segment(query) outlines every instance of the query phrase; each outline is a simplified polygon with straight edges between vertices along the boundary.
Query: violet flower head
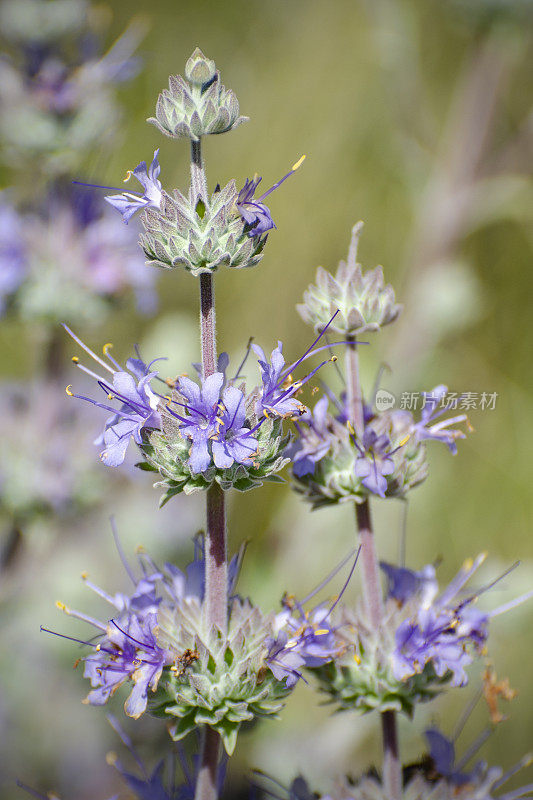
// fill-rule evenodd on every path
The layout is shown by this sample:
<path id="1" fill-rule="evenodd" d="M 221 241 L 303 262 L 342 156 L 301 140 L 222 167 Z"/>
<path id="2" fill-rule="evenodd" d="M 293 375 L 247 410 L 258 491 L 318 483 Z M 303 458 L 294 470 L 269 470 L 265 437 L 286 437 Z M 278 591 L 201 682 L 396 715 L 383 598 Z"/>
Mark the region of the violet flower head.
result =
<path id="1" fill-rule="evenodd" d="M 59 601 L 56 606 L 68 615 L 91 625 L 98 632 L 90 640 L 72 639 L 91 648 L 91 653 L 82 659 L 85 663 L 84 676 L 90 680 L 92 688 L 84 702 L 93 705 L 104 705 L 124 682 L 131 681 L 133 686 L 124 706 L 126 714 L 137 719 L 146 709 L 149 689 L 155 691 L 164 668 L 174 665 L 176 654 L 159 644 L 157 638 L 159 608 L 163 600 L 162 590 L 166 591 L 175 605 L 188 598 L 203 598 L 203 585 L 199 579 L 199 569 L 203 569 L 203 550 L 200 544 L 196 547 L 194 560 L 186 569 L 185 575 L 175 568 L 170 571 L 167 564 L 162 571 L 142 549 L 138 554 L 140 576 L 136 575 L 124 555 L 115 530 L 113 530 L 118 551 L 124 567 L 133 585 L 132 592 L 110 594 L 89 580 L 86 574 L 81 575 L 85 584 L 114 608 L 113 616 L 105 622 L 68 607 Z M 235 581 L 237 568 L 235 558 L 230 573 Z M 44 632 L 55 633 L 43 627 Z"/>
<path id="2" fill-rule="evenodd" d="M 177 382 L 177 388 L 184 401 L 178 404 L 184 406 L 184 413 L 180 415 L 171 411 L 182 423 L 180 430 L 182 434 L 191 440 L 190 459 L 190 468 L 195 474 L 207 470 L 211 463 L 211 456 L 208 446 L 208 441 L 216 434 L 216 420 L 221 391 L 224 380 L 224 373 L 216 372 L 201 381 L 201 386 L 187 377 L 180 377 Z"/>
<path id="3" fill-rule="evenodd" d="M 312 412 L 306 412 L 299 421 L 294 423 L 298 434 L 297 438 L 292 442 L 287 451 L 292 463 L 293 472 L 298 477 L 314 472 L 316 464 L 326 456 L 332 446 L 332 438 L 328 423 L 328 405 L 329 401 L 327 396 L 323 396 L 316 404 Z M 300 425 L 300 421 L 304 424 Z"/>
<path id="4" fill-rule="evenodd" d="M 424 392 L 424 405 L 421 412 L 421 418 L 419 422 L 414 424 L 414 431 L 420 440 L 433 439 L 445 443 L 453 454 L 457 453 L 456 439 L 465 439 L 465 433 L 458 429 L 451 429 L 452 426 L 468 421 L 465 413 L 437 422 L 433 422 L 451 409 L 451 404 L 442 404 L 449 388 L 444 385 L 439 385 L 430 392 Z"/>
<path id="5" fill-rule="evenodd" d="M 422 602 L 430 601 L 438 594 L 438 586 L 435 574 L 435 569 L 433 565 L 426 565 L 419 571 L 411 570 L 405 567 L 397 567 L 381 560 L 380 567 L 388 579 L 387 597 L 395 600 L 402 605 L 406 603 L 413 596 L 418 594 L 422 597 Z"/>
<path id="6" fill-rule="evenodd" d="M 473 560 L 468 560 L 456 576 L 440 595 L 436 596 L 436 586 L 431 579 L 426 583 L 422 582 L 419 592 L 410 599 L 414 609 L 410 617 L 400 624 L 396 633 L 396 645 L 393 656 L 393 671 L 397 680 L 403 680 L 423 670 L 429 662 L 439 677 L 449 676 L 451 686 L 464 686 L 468 680 L 465 669 L 473 660 L 472 652 L 481 652 L 488 638 L 490 619 L 512 608 L 533 596 L 532 591 L 489 612 L 482 612 L 473 605 L 479 596 L 494 586 L 501 578 L 494 581 L 476 593 L 463 597 L 459 596 L 466 583 L 486 558 L 484 554 Z"/>
<path id="7" fill-rule="evenodd" d="M 425 734 L 430 750 L 429 754 L 436 772 L 450 783 L 456 786 L 461 786 L 471 781 L 471 774 L 463 772 L 455 766 L 455 749 L 453 741 L 444 736 L 437 728 L 426 729 Z"/>
<path id="8" fill-rule="evenodd" d="M 108 195 L 104 199 L 122 214 L 125 224 L 139 210 L 151 207 L 159 209 L 162 195 L 161 183 L 158 178 L 160 171 L 158 157 L 159 149 L 155 149 L 152 163 L 148 168 L 145 161 L 140 162 L 133 171 L 128 171 L 124 183 L 134 176 L 142 186 L 144 190 L 142 194 L 138 192 L 126 192 L 116 195 Z"/>
<path id="9" fill-rule="evenodd" d="M 258 186 L 263 178 L 256 176 L 252 180 L 246 179 L 244 186 L 240 191 L 236 203 L 237 209 L 249 229 L 248 233 L 250 237 L 259 236 L 276 227 L 274 223 L 269 209 L 264 202 L 265 198 L 275 190 L 300 167 L 306 156 L 302 156 L 292 167 L 290 171 L 257 199 L 254 196 Z"/>
<path id="10" fill-rule="evenodd" d="M 257 345 L 251 345 L 256 354 L 261 372 L 262 385 L 256 405 L 256 413 L 259 418 L 261 415 L 287 418 L 304 415 L 309 409 L 296 399 L 302 387 L 329 361 L 336 361 L 338 357 L 334 356 L 320 364 L 308 373 L 304 378 L 294 381 L 292 375 L 295 369 L 304 361 L 325 349 L 330 349 L 333 345 L 344 344 L 344 342 L 336 342 L 320 347 L 316 347 L 320 340 L 325 334 L 338 313 L 336 312 L 318 336 L 299 359 L 287 366 L 282 352 L 283 346 L 282 342 L 278 340 L 278 346 L 272 351 L 269 363 L 262 348 Z"/>
<path id="11" fill-rule="evenodd" d="M 148 208 L 160 208 L 162 193 L 162 186 L 159 180 L 160 168 L 158 157 L 159 149 L 155 149 L 152 163 L 148 168 L 145 161 L 140 162 L 134 170 L 128 170 L 124 182 L 128 182 L 133 175 L 143 187 L 144 192 L 122 192 L 112 195 L 106 195 L 104 199 L 121 214 L 126 224 L 136 212 Z M 92 188 L 107 189 L 115 189 L 113 187 L 91 184 L 78 181 L 74 181 L 75 184 Z"/>
<path id="12" fill-rule="evenodd" d="M 159 396 L 154 393 L 150 386 L 151 380 L 156 377 L 157 372 L 149 370 L 158 358 L 146 365 L 140 357 L 127 359 L 126 370 L 108 353 L 110 345 L 105 345 L 103 350 L 106 360 L 102 359 L 91 350 L 65 325 L 65 330 L 95 361 L 111 375 L 111 379 L 99 375 L 79 363 L 77 357 L 72 360 L 83 371 L 95 379 L 100 387 L 106 394 L 109 401 L 116 400 L 121 404 L 118 409 L 85 396 L 73 393 L 69 385 L 66 393 L 112 413 L 105 423 L 104 433 L 94 443 L 105 445 L 99 457 L 106 465 L 116 467 L 123 463 L 128 445 L 132 439 L 139 445 L 142 441 L 142 431 L 146 428 L 156 429 L 161 427 L 161 418 L 158 410 Z"/>
<path id="13" fill-rule="evenodd" d="M 246 464 L 251 462 L 257 449 L 257 443 L 251 434 L 251 429 L 244 426 L 246 415 L 244 394 L 234 386 L 229 386 L 223 391 L 222 401 L 219 405 L 219 413 L 217 419 L 217 430 L 212 439 L 212 449 L 214 464 L 220 469 L 230 468 L 234 463 Z"/>
<path id="14" fill-rule="evenodd" d="M 394 472 L 395 467 L 390 447 L 391 443 L 389 437 L 384 434 L 379 435 L 370 428 L 365 428 L 363 435 L 361 445 L 356 442 L 359 453 L 355 463 L 355 475 L 360 478 L 364 487 L 384 499 L 387 488 L 387 481 L 386 477 Z"/>
<path id="15" fill-rule="evenodd" d="M 315 668 L 335 659 L 343 652 L 344 646 L 337 635 L 337 628 L 332 621 L 332 613 L 342 597 L 354 572 L 359 553 L 358 551 L 343 587 L 332 604 L 320 603 L 308 612 L 303 606 L 314 596 L 323 589 L 346 563 L 352 554 L 346 558 L 301 602 L 287 595 L 282 599 L 283 610 L 276 618 L 275 628 L 278 632 L 276 638 L 271 641 L 267 661 L 270 668 L 276 678 L 284 681 L 288 687 L 293 687 L 301 676 L 301 667 Z"/>

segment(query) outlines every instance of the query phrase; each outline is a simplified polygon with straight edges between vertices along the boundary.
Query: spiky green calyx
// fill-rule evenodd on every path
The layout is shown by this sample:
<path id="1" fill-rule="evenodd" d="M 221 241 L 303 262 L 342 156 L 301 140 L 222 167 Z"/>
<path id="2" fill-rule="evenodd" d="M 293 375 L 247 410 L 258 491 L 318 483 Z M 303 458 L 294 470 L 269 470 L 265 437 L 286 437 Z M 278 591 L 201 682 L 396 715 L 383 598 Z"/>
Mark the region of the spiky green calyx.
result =
<path id="1" fill-rule="evenodd" d="M 290 691 L 285 684 L 276 680 L 266 665 L 267 643 L 273 632 L 273 615 L 266 617 L 247 600 L 235 598 L 231 604 L 227 637 L 217 628 L 207 629 L 200 602 L 195 598 L 189 598 L 173 611 L 162 607 L 158 616 L 158 641 L 162 646 L 178 653 L 193 652 L 196 657 L 186 669 L 166 670 L 161 678 L 158 690 L 151 704 L 151 711 L 170 720 L 170 732 L 173 740 L 180 740 L 199 725 L 208 725 L 219 733 L 227 752 L 231 755 L 234 749 L 240 725 L 257 717 L 276 716 Z"/>
<path id="2" fill-rule="evenodd" d="M 172 416 L 165 413 L 162 417 L 162 429 L 150 431 L 141 449 L 146 460 L 139 465 L 142 469 L 157 472 L 161 475 L 161 480 L 153 484 L 165 490 L 160 502 L 163 506 L 171 497 L 182 492 L 189 494 L 207 489 L 216 481 L 224 491 L 234 488 L 240 491 L 245 491 L 261 486 L 264 481 L 281 482 L 282 478 L 278 474 L 289 461 L 283 454 L 288 441 L 288 435 L 283 434 L 282 421 L 278 419 L 266 419 L 256 432 L 257 450 L 252 464 L 248 465 L 234 463 L 231 468 L 220 470 L 213 464 L 203 473 L 192 473 L 189 464 L 190 441 L 180 435 L 178 424 Z"/>
<path id="3" fill-rule="evenodd" d="M 449 681 L 449 674 L 439 678 L 430 663 L 421 672 L 402 682 L 394 677 L 392 656 L 395 646 L 395 633 L 400 623 L 408 612 L 406 608 L 400 609 L 394 600 L 388 600 L 382 625 L 377 629 L 369 622 L 362 606 L 355 611 L 343 608 L 343 617 L 338 629 L 340 638 L 346 652 L 341 658 L 309 671 L 317 678 L 320 688 L 340 710 L 358 709 L 361 713 L 377 710 L 381 712 L 389 710 L 400 711 L 412 717 L 417 703 L 430 701 L 443 690 L 444 685 Z"/>
<path id="4" fill-rule="evenodd" d="M 249 119 L 240 115 L 238 100 L 234 93 L 222 84 L 214 62 L 204 56 L 202 52 L 197 48 L 188 60 L 185 69 L 185 78 L 179 75 L 169 77 L 169 88 L 162 91 L 157 100 L 155 117 L 150 117 L 147 121 L 155 126 L 164 134 L 173 138 L 183 138 L 198 141 L 202 135 L 226 133 Z"/>
<path id="5" fill-rule="evenodd" d="M 245 225 L 236 208 L 237 192 L 233 179 L 220 191 L 214 193 L 207 206 L 201 200 L 195 205 L 177 190 L 172 195 L 162 192 L 160 209 L 148 209 L 140 215 L 145 232 L 139 239 L 149 264 L 165 268 L 182 267 L 195 276 L 215 271 L 220 267 L 242 268 L 254 266 L 261 260 L 266 236 L 249 236 L 245 229 Z"/>
<path id="6" fill-rule="evenodd" d="M 361 265 L 356 263 L 356 257 L 358 240 L 363 224 L 359 222 L 353 229 L 348 260 L 340 262 L 335 277 L 322 267 L 318 268 L 316 275 L 316 285 L 311 284 L 304 294 L 304 303 L 297 306 L 297 310 L 304 321 L 313 326 L 317 333 L 324 329 L 334 314 L 338 312 L 329 327 L 333 331 L 346 335 L 353 335 L 371 331 L 376 331 L 395 320 L 403 307 L 395 302 L 395 293 L 391 286 L 384 283 L 383 271 L 380 266 L 363 274 Z"/>

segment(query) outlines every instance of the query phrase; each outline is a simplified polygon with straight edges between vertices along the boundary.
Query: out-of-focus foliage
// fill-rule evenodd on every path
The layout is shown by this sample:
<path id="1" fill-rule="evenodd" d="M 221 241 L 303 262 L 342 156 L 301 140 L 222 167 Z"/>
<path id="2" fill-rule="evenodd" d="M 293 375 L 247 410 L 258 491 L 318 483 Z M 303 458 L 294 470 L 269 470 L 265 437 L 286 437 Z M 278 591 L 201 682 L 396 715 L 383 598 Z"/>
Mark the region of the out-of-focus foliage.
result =
<path id="1" fill-rule="evenodd" d="M 495 408 L 468 412 L 475 431 L 455 459 L 433 451 L 430 477 L 409 499 L 407 554 L 414 568 L 443 555 L 443 577 L 451 576 L 464 557 L 486 549 L 505 567 L 519 556 L 523 565 L 498 590 L 503 601 L 532 587 L 533 570 L 531 470 L 533 385 L 529 368 L 533 194 L 531 179 L 531 2 L 439 2 L 435 0 L 340 0 L 328 4 L 315 0 L 181 4 L 168 0 L 155 0 L 144 8 L 151 28 L 141 48 L 145 69 L 135 82 L 117 89 L 127 114 L 120 125 L 121 146 L 111 152 L 96 147 L 81 178 L 111 185 L 160 144 L 167 184 L 187 189 L 189 152 L 181 141 L 165 140 L 143 120 L 154 112 L 157 95 L 197 44 L 216 61 L 251 122 L 228 136 L 209 137 L 204 146 L 210 190 L 235 178 L 238 186 L 257 170 L 268 184 L 303 152 L 309 157 L 292 181 L 271 199 L 276 226 L 263 261 L 253 270 L 223 270 L 216 275 L 219 346 L 238 360 L 251 334 L 266 348 L 282 338 L 288 360 L 310 345 L 309 330 L 294 311 L 320 263 L 331 272 L 345 252 L 353 223 L 365 219 L 360 261 L 382 265 L 404 311 L 399 321 L 381 334 L 379 355 L 389 366 L 380 383 L 394 394 L 419 391 L 443 381 L 459 392 L 497 393 Z M 114 771 L 104 766 L 105 751 L 118 745 L 100 713 L 79 703 L 81 677 L 69 667 L 79 653 L 70 644 L 39 633 L 39 624 L 73 633 L 54 612 L 53 601 L 67 595 L 76 606 L 77 574 L 87 568 L 114 589 L 116 569 L 107 517 L 114 512 L 126 551 L 143 541 L 157 558 L 183 559 L 185 541 L 203 522 L 202 503 L 175 497 L 161 512 L 146 475 L 119 476 L 105 505 L 98 501 L 83 515 L 61 523 L 36 517 L 29 547 L 16 546 L 1 577 L 0 792 L 9 800 L 21 797 L 13 778 L 82 800 L 109 797 L 117 787 Z M 311 511 L 284 486 L 265 486 L 259 491 L 231 497 L 230 543 L 250 539 L 240 590 L 266 609 L 285 590 L 307 592 L 353 545 L 351 509 Z M 242 735 L 229 771 L 238 780 L 252 764 L 288 781 L 301 769 L 320 790 L 337 771 L 360 772 L 378 756 L 373 721 L 331 712 L 302 684 L 279 722 L 269 722 Z M 147 357 L 169 352 L 168 375 L 190 370 L 198 299 L 196 278 L 171 270 L 159 280 L 162 315 L 158 322 L 121 311 L 87 341 L 113 340 L 120 361 L 139 340 Z M 495 622 L 490 656 L 521 696 L 509 709 L 510 718 L 485 747 L 486 759 L 508 767 L 533 739 L 533 691 L 526 667 L 533 652 L 526 606 Z M 11 318 L 0 329 L 3 379 L 28 382 L 40 366 L 35 345 L 43 330 Z M 406 505 L 375 502 L 375 524 L 382 556 L 395 560 L 402 535 Z M 466 701 L 458 691 L 419 711 L 417 731 L 438 711 L 449 731 Z M 95 461 L 90 439 L 99 432 L 95 416 L 77 442 L 76 465 Z M 120 35 L 136 8 L 116 0 L 108 3 L 113 35 Z M 69 170 L 87 129 L 81 127 L 74 138 L 61 138 L 58 152 Z M 36 422 L 35 460 L 53 455 L 51 429 Z M 401 728 L 404 762 L 419 757 L 419 738 L 407 722 Z M 151 737 L 142 754 L 154 763 L 166 733 L 144 721 Z M 370 395 L 378 359 L 374 346 L 362 353 L 366 390 Z M 48 131 L 22 127 L 19 135 L 46 144 Z M 71 407 L 60 383 L 56 397 L 59 418 Z M 470 723 L 475 726 L 487 717 L 480 703 Z M 99 465 L 95 478 L 108 483 L 111 471 Z M 114 123 L 110 117 L 98 134 L 104 142 Z M 11 181 L 11 163 L 3 167 L 3 184 Z"/>

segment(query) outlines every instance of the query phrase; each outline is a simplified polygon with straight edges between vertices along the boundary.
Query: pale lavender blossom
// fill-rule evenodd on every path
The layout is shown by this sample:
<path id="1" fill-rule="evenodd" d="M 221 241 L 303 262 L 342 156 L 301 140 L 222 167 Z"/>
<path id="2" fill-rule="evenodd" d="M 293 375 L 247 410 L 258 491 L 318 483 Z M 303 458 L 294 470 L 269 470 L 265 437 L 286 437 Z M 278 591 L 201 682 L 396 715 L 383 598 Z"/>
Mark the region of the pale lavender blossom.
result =
<path id="1" fill-rule="evenodd" d="M 142 441 L 142 433 L 144 429 L 156 429 L 161 427 L 161 418 L 158 410 L 159 398 L 150 387 L 151 380 L 157 376 L 157 371 L 150 371 L 154 361 L 147 365 L 140 358 L 127 360 L 125 371 L 118 362 L 108 354 L 109 346 L 104 347 L 106 362 L 92 351 L 65 325 L 65 329 L 74 340 L 102 367 L 111 375 L 111 379 L 101 376 L 80 364 L 77 358 L 73 360 L 80 369 L 95 379 L 102 390 L 106 393 L 109 400 L 117 400 L 121 405 L 118 409 L 83 395 L 75 394 L 67 386 L 67 393 L 71 396 L 81 399 L 112 413 L 106 422 L 103 434 L 94 443 L 104 445 L 100 458 L 106 465 L 115 467 L 123 463 L 128 445 L 132 439 L 139 445 Z"/>
<path id="2" fill-rule="evenodd" d="M 465 439 L 465 433 L 459 429 L 450 427 L 468 421 L 465 413 L 438 422 L 434 421 L 450 410 L 450 404 L 443 403 L 449 388 L 444 385 L 439 385 L 430 392 L 424 392 L 424 405 L 422 409 L 420 421 L 413 425 L 413 429 L 419 440 L 431 439 L 445 443 L 453 454 L 457 453 L 456 439 Z"/>
<path id="3" fill-rule="evenodd" d="M 293 166 L 290 171 L 265 192 L 258 198 L 254 197 L 255 193 L 262 178 L 256 176 L 252 180 L 246 179 L 244 186 L 239 192 L 236 204 L 239 213 L 249 228 L 248 233 L 250 237 L 261 235 L 276 227 L 274 223 L 269 209 L 263 201 L 289 177 L 299 168 L 306 156 L 302 156 Z"/>
<path id="4" fill-rule="evenodd" d="M 533 591 L 488 612 L 481 611 L 473 605 L 479 595 L 494 587 L 495 581 L 476 593 L 461 598 L 460 594 L 468 580 L 484 561 L 486 556 L 482 555 L 473 560 L 468 561 L 441 594 L 437 596 L 438 588 L 428 572 L 429 582 L 420 582 L 418 593 L 410 597 L 410 602 L 414 608 L 409 617 L 401 623 L 396 632 L 396 645 L 393 657 L 393 671 L 397 679 L 402 680 L 422 671 L 429 662 L 439 677 L 449 677 L 452 686 L 464 686 L 468 680 L 465 668 L 473 661 L 473 653 L 482 651 L 488 637 L 490 619 L 518 605 L 533 595 Z"/>
<path id="5" fill-rule="evenodd" d="M 144 192 L 125 192 L 115 195 L 105 196 L 105 200 L 121 214 L 126 224 L 137 211 L 147 208 L 155 208 L 159 209 L 162 195 L 161 183 L 158 178 L 160 171 L 158 157 L 159 149 L 155 149 L 152 163 L 148 168 L 145 161 L 140 162 L 133 171 L 128 171 L 125 181 L 134 176 L 143 187 Z"/>

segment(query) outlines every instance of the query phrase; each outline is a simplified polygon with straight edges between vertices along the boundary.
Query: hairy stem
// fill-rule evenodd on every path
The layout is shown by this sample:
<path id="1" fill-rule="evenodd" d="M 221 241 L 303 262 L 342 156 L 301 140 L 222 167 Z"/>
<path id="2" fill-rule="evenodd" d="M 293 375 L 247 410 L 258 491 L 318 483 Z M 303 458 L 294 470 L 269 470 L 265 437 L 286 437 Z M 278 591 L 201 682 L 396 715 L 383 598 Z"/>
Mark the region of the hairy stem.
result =
<path id="1" fill-rule="evenodd" d="M 370 622 L 374 628 L 379 628 L 382 621 L 384 609 L 380 582 L 378 558 L 372 526 L 369 500 L 365 499 L 362 503 L 355 503 L 356 521 L 359 536 L 363 597 Z M 396 715 L 394 711 L 386 711 L 381 714 L 383 747 L 384 754 L 383 763 L 383 781 L 386 794 L 390 800 L 400 800 L 402 793 L 402 776 L 399 756 Z M 346 360 L 346 379 L 348 414 L 357 437 L 361 437 L 364 431 L 364 412 L 359 370 L 359 365 L 356 340 L 352 339 L 347 345 Z"/>
<path id="2" fill-rule="evenodd" d="M 206 492 L 205 578 L 204 614 L 207 627 L 218 626 L 225 634 L 227 630 L 227 612 L 228 600 L 225 501 L 224 492 L 216 482 Z M 204 379 L 215 372 L 217 364 L 215 303 L 212 273 L 200 274 L 200 322 L 202 365 L 202 371 Z M 195 800 L 217 800 L 218 795 L 217 776 L 220 753 L 220 736 L 212 729 L 204 725 L 198 776 L 195 793 Z M 194 204 L 201 198 L 207 205 L 207 192 L 205 172 L 203 168 L 200 142 L 191 142 L 191 198 Z"/>
<path id="3" fill-rule="evenodd" d="M 218 798 L 218 766 L 220 755 L 220 737 L 211 727 L 204 726 L 202 737 L 202 743 L 199 767 L 195 793 L 195 800 L 212 800 Z"/>

